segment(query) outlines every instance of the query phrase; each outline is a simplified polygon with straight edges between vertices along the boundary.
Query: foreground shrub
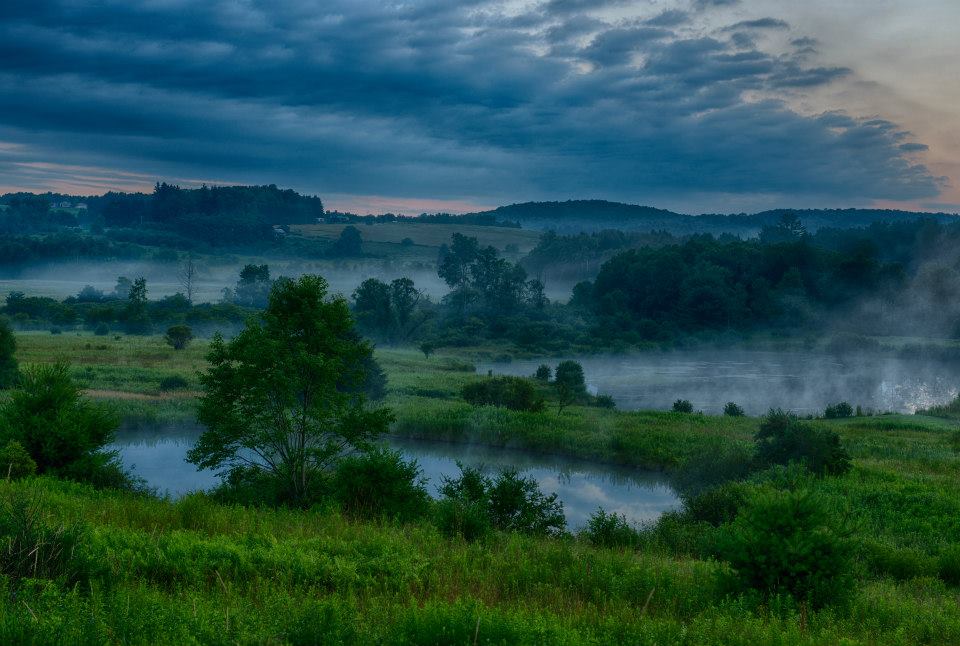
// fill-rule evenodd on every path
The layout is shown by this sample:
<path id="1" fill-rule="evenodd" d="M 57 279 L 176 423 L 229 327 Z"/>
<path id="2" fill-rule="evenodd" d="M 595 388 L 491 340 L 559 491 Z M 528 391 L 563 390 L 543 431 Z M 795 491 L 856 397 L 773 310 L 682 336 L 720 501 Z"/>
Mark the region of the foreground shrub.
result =
<path id="1" fill-rule="evenodd" d="M 616 548 L 634 548 L 640 543 L 641 537 L 637 530 L 629 524 L 624 515 L 613 513 L 608 513 L 601 508 L 589 517 L 586 527 L 582 530 L 580 535 L 594 545 L 599 547 Z"/>
<path id="2" fill-rule="evenodd" d="M 679 399 L 673 403 L 672 408 L 673 412 L 682 413 L 693 413 L 693 405 L 689 400 Z"/>
<path id="3" fill-rule="evenodd" d="M 112 411 L 85 398 L 69 375 L 66 364 L 36 366 L 23 372 L 18 389 L 14 391 L 10 399 L 0 410 L 0 443 L 17 442 L 25 448 L 35 463 L 39 474 L 47 473 L 77 480 L 114 482 L 123 471 L 116 462 L 114 454 L 103 450 L 112 440 L 120 422 Z"/>
<path id="4" fill-rule="evenodd" d="M 839 435 L 832 429 L 806 424 L 791 415 L 780 410 L 771 410 L 760 425 L 760 429 L 756 435 L 757 457 L 760 463 L 766 466 L 778 464 L 783 465 L 793 462 L 801 463 L 812 472 L 819 475 L 837 475 L 845 473 L 851 468 L 850 456 L 841 444 Z"/>
<path id="5" fill-rule="evenodd" d="M 960 585 L 960 546 L 956 545 L 951 545 L 940 554 L 937 563 L 938 575 L 940 579 L 949 584 L 954 585 Z"/>
<path id="6" fill-rule="evenodd" d="M 723 413 L 725 416 L 738 417 L 743 417 L 745 413 L 743 408 L 737 404 L 733 402 L 729 402 L 724 406 Z"/>
<path id="7" fill-rule="evenodd" d="M 93 571 L 92 562 L 85 558 L 80 549 L 85 540 L 86 528 L 80 524 L 49 526 L 42 516 L 43 502 L 23 494 L 0 502 L 0 572 L 15 583 L 22 579 L 47 579 L 70 585 L 87 580 Z"/>
<path id="8" fill-rule="evenodd" d="M 443 497 L 438 514 L 438 523 L 446 533 L 459 533 L 468 538 L 467 532 L 480 537 L 486 527 L 529 534 L 559 535 L 566 529 L 562 503 L 557 500 L 556 494 L 545 496 L 533 478 L 520 476 L 516 471 L 509 470 L 500 473 L 495 480 L 485 476 L 478 468 L 464 466 L 458 463 L 461 473 L 459 478 L 444 477 L 440 491 Z M 460 531 L 461 526 L 467 531 Z"/>
<path id="9" fill-rule="evenodd" d="M 462 395 L 465 401 L 475 406 L 489 405 L 507 408 L 511 410 L 536 412 L 544 409 L 544 402 L 531 382 L 524 378 L 508 376 L 500 376 L 465 385 L 462 389 Z"/>
<path id="10" fill-rule="evenodd" d="M 825 419 L 839 419 L 852 417 L 854 413 L 853 407 L 848 402 L 840 402 L 836 404 L 829 405 L 825 408 L 824 415 Z"/>
<path id="11" fill-rule="evenodd" d="M 612 410 L 616 408 L 616 403 L 613 397 L 609 395 L 601 394 L 596 396 L 593 403 L 597 407 Z"/>
<path id="12" fill-rule="evenodd" d="M 2 475 L 8 480 L 14 480 L 35 474 L 37 468 L 36 464 L 24 447 L 19 442 L 11 440 L 7 444 L 0 452 L 0 475 Z"/>
<path id="13" fill-rule="evenodd" d="M 759 591 L 763 596 L 788 595 L 800 602 L 819 607 L 841 600 L 852 588 L 850 544 L 833 528 L 823 503 L 808 491 L 782 492 L 774 490 L 760 490 L 750 498 L 729 528 L 718 540 L 718 557 L 730 563 L 741 589 Z"/>
<path id="14" fill-rule="evenodd" d="M 404 520 L 411 519 L 425 514 L 430 503 L 421 471 L 416 461 L 405 462 L 401 453 L 384 449 L 379 449 L 366 454 L 349 456 L 341 460 L 335 470 L 332 482 L 333 495 L 345 512 L 356 515 L 370 517 L 384 516 Z"/>

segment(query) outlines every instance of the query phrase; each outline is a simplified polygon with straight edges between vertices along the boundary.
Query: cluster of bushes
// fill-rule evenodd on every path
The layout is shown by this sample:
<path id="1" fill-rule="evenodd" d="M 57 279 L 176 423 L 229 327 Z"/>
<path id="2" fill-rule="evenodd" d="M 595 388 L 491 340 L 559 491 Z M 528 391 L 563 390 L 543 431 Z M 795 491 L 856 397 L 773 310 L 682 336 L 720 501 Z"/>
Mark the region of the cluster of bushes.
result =
<path id="1" fill-rule="evenodd" d="M 511 410 L 537 412 L 542 411 L 545 406 L 544 399 L 530 381 L 524 378 L 508 376 L 499 376 L 467 384 L 462 389 L 461 393 L 464 400 L 475 406 L 489 405 L 507 408 Z"/>

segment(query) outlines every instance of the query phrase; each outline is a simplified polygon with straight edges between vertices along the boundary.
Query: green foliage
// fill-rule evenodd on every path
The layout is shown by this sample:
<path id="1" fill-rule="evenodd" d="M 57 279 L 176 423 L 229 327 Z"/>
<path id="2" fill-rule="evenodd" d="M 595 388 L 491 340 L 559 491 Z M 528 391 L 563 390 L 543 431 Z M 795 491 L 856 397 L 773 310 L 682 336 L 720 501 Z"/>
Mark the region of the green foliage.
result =
<path id="1" fill-rule="evenodd" d="M 839 434 L 832 429 L 804 423 L 793 416 L 781 410 L 771 410 L 761 423 L 760 428 L 755 437 L 757 445 L 757 457 L 762 465 L 784 465 L 794 462 L 802 464 L 812 472 L 819 475 L 838 475 L 844 473 L 851 468 L 850 456 L 841 444 Z"/>
<path id="2" fill-rule="evenodd" d="M 640 544 L 641 540 L 639 532 L 627 522 L 625 516 L 615 513 L 608 513 L 600 508 L 589 517 L 586 527 L 579 534 L 596 547 L 615 548 L 633 548 Z"/>
<path id="3" fill-rule="evenodd" d="M 32 496 L 5 496 L 0 503 L 0 573 L 9 578 L 15 584 L 24 579 L 50 579 L 69 586 L 88 580 L 94 569 L 92 563 L 82 553 L 88 530 L 80 523 L 49 526 L 43 517 L 43 500 Z"/>
<path id="4" fill-rule="evenodd" d="M 718 556 L 729 562 L 742 589 L 758 591 L 765 596 L 788 595 L 801 602 L 820 607 L 843 599 L 852 589 L 851 560 L 851 545 L 836 530 L 822 500 L 807 491 L 760 491 L 750 498 L 719 542 Z"/>
<path id="5" fill-rule="evenodd" d="M 584 373 L 581 365 L 577 361 L 567 360 L 558 364 L 554 372 L 554 385 L 558 402 L 558 410 L 562 411 L 565 407 L 584 398 L 586 391 Z"/>
<path id="6" fill-rule="evenodd" d="M 184 350 L 193 338 L 193 332 L 190 326 L 179 324 L 168 328 L 164 337 L 165 342 L 176 350 Z"/>
<path id="7" fill-rule="evenodd" d="M 593 400 L 593 405 L 599 408 L 610 410 L 616 409 L 616 402 L 612 396 L 604 394 L 598 394 Z"/>
<path id="8" fill-rule="evenodd" d="M 91 402 L 80 394 L 80 390 L 70 377 L 68 367 L 64 364 L 38 365 L 24 370 L 18 387 L 0 410 L 0 442 L 16 441 L 25 448 L 35 462 L 38 472 L 97 482 L 101 476 L 109 472 L 111 481 L 118 468 L 112 454 L 103 452 L 104 447 L 111 442 L 120 422 L 111 410 Z"/>
<path id="9" fill-rule="evenodd" d="M 187 389 L 190 385 L 186 378 L 179 375 L 170 375 L 162 378 L 159 383 L 159 389 L 162 391 L 171 391 Z"/>
<path id="10" fill-rule="evenodd" d="M 410 520 L 426 514 L 429 502 L 421 470 L 415 461 L 405 462 L 401 453 L 384 449 L 379 449 L 364 454 L 347 456 L 337 464 L 331 483 L 334 496 L 345 512 L 359 516 L 394 518 L 400 520 Z"/>
<path id="11" fill-rule="evenodd" d="M 733 521 L 746 501 L 747 497 L 747 488 L 739 482 L 730 481 L 700 492 L 695 495 L 687 495 L 683 497 L 684 511 L 687 517 L 694 521 L 705 522 L 713 526 L 719 526 Z"/>
<path id="12" fill-rule="evenodd" d="M 566 529 L 562 503 L 557 500 L 556 494 L 544 495 L 534 479 L 520 476 L 516 471 L 507 470 L 500 473 L 496 479 L 490 479 L 477 468 L 464 466 L 458 463 L 462 474 L 457 478 L 444 477 L 440 490 L 443 497 L 439 512 L 439 524 L 445 532 L 477 537 L 484 535 L 486 526 L 503 531 L 543 535 L 559 535 Z"/>
<path id="13" fill-rule="evenodd" d="M 753 447 L 743 444 L 726 443 L 719 446 L 713 445 L 700 448 L 687 457 L 673 477 L 674 486 L 687 497 L 729 482 L 746 479 L 755 469 L 756 465 Z"/>
<path id="14" fill-rule="evenodd" d="M 25 448 L 17 441 L 11 439 L 0 451 L 0 476 L 5 476 L 6 479 L 13 480 L 33 475 L 37 472 L 37 465 Z"/>
<path id="15" fill-rule="evenodd" d="M 836 404 L 829 405 L 825 408 L 824 415 L 825 419 L 839 419 L 852 417 L 854 413 L 852 406 L 846 402 L 840 402 Z"/>
<path id="16" fill-rule="evenodd" d="M 247 307 L 263 307 L 267 304 L 273 283 L 270 276 L 269 266 L 265 264 L 261 265 L 247 264 L 240 270 L 239 279 L 233 292 L 233 302 L 239 305 Z"/>
<path id="17" fill-rule="evenodd" d="M 463 399 L 472 405 L 477 406 L 488 405 L 507 408 L 511 410 L 536 412 L 544 409 L 544 399 L 539 396 L 535 387 L 526 378 L 507 376 L 499 376 L 464 385 L 461 391 Z"/>
<path id="18" fill-rule="evenodd" d="M 363 391 L 366 384 L 366 364 L 372 353 L 371 347 L 356 336 L 346 302 L 341 298 L 326 299 L 327 282 L 317 276 L 304 276 L 297 280 L 281 279 L 274 284 L 262 323 L 253 320 L 228 344 L 218 336 L 210 345 L 208 370 L 201 377 L 202 392 L 197 417 L 207 428 L 189 454 L 189 460 L 202 468 L 229 470 L 238 467 L 262 471 L 284 485 L 289 503 L 309 504 L 308 494 L 316 489 L 318 479 L 348 451 L 368 449 L 369 442 L 385 431 L 393 416 L 388 409 L 368 409 Z"/>
<path id="19" fill-rule="evenodd" d="M 734 417 L 743 417 L 745 414 L 743 408 L 734 402 L 729 402 L 724 405 L 723 414 L 727 416 Z"/>
<path id="20" fill-rule="evenodd" d="M 2 390 L 13 387 L 16 383 L 19 377 L 19 369 L 17 361 L 15 357 L 16 347 L 16 340 L 13 331 L 7 318 L 0 316 L 0 390 Z"/>
<path id="21" fill-rule="evenodd" d="M 679 399 L 673 403 L 672 408 L 673 412 L 680 413 L 693 413 L 693 405 L 689 400 Z"/>
<path id="22" fill-rule="evenodd" d="M 333 257 L 356 257 L 362 255 L 362 236 L 360 230 L 351 225 L 347 225 L 341 232 L 339 237 L 330 248 L 329 254 Z"/>
<path id="23" fill-rule="evenodd" d="M 534 377 L 538 380 L 544 382 L 548 382 L 552 380 L 553 376 L 553 370 L 549 365 L 545 364 L 540 364 L 535 372 Z"/>
<path id="24" fill-rule="evenodd" d="M 94 330 L 94 334 L 97 336 L 108 336 L 110 332 L 109 326 L 105 323 L 99 323 Z"/>

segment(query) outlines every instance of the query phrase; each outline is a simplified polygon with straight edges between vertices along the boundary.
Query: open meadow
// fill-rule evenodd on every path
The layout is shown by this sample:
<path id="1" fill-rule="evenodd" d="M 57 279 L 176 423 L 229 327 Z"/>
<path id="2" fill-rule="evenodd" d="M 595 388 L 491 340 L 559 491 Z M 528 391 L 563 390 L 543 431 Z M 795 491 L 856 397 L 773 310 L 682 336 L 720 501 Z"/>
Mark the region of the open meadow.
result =
<path id="1" fill-rule="evenodd" d="M 140 643 L 144 636 L 161 643 L 388 644 L 954 644 L 960 642 L 960 470 L 956 422 L 924 416 L 886 415 L 819 422 L 837 431 L 853 462 L 846 474 L 818 478 L 789 471 L 762 473 L 740 485 L 750 492 L 808 490 L 842 525 L 851 552 L 851 585 L 842 602 L 818 608 L 738 593 L 729 565 L 711 556 L 711 546 L 723 540 L 724 526 L 699 516 L 691 505 L 636 530 L 632 542 L 608 547 L 590 532 L 551 538 L 496 532 L 474 542 L 445 534 L 427 517 L 403 521 L 357 516 L 327 504 L 305 510 L 246 507 L 222 503 L 201 492 L 176 500 L 92 488 L 44 477 L 0 484 L 4 500 L 27 500 L 46 525 L 83 536 L 60 576 L 35 579 L 2 594 L 0 641 L 7 643 Z M 652 411 L 624 412 L 581 406 L 530 412 L 467 405 L 459 395 L 462 385 L 480 380 L 467 358 L 449 354 L 427 358 L 412 349 L 382 349 L 376 355 L 388 377 L 387 403 L 396 413 L 393 435 L 514 448 L 661 471 L 679 479 L 707 454 L 716 466 L 729 451 L 750 446 L 760 422 L 755 418 Z M 205 341 L 176 352 L 156 338 L 37 334 L 18 334 L 18 358 L 23 365 L 64 360 L 90 396 L 116 407 L 129 423 L 149 430 L 192 420 L 198 370 L 204 369 Z M 168 377 L 181 377 L 187 386 L 168 392 L 159 384 Z"/>

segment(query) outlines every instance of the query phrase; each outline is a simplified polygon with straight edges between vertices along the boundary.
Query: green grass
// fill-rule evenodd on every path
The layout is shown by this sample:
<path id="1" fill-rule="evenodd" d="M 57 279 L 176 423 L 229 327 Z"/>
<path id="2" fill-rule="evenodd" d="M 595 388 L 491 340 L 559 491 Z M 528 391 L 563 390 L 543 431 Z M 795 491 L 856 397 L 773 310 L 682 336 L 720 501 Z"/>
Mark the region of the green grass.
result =
<path id="1" fill-rule="evenodd" d="M 40 495 L 50 524 L 82 521 L 90 528 L 86 549 L 96 567 L 90 588 L 69 589 L 42 580 L 0 592 L 0 643 L 157 643 L 606 644 L 960 644 L 960 460 L 950 439 L 959 426 L 951 420 L 919 415 L 886 415 L 824 422 L 837 430 L 853 459 L 853 469 L 844 476 L 818 479 L 812 484 L 854 541 L 856 585 L 848 605 L 808 613 L 729 594 L 726 565 L 692 556 L 698 552 L 649 541 L 640 551 L 597 549 L 576 538 L 548 539 L 499 534 L 475 545 L 445 538 L 426 520 L 405 525 L 349 519 L 334 510 L 270 510 L 223 506 L 197 495 L 174 503 L 44 479 L 0 484 L 0 496 Z M 481 443 L 646 468 L 675 469 L 693 453 L 751 441 L 759 420 L 650 411 L 623 412 L 581 407 L 533 413 L 471 407 L 458 398 L 460 387 L 476 377 L 468 360 L 450 354 L 426 358 L 412 350 L 386 348 L 376 352 L 390 382 L 387 404 L 396 411 L 395 434 L 412 437 Z M 204 341 L 176 353 L 156 338 L 18 334 L 21 363 L 68 359 L 85 385 L 111 400 L 132 422 L 157 423 L 192 419 L 193 392 L 164 397 L 155 389 L 160 377 L 177 374 L 192 380 L 203 365 Z"/>

